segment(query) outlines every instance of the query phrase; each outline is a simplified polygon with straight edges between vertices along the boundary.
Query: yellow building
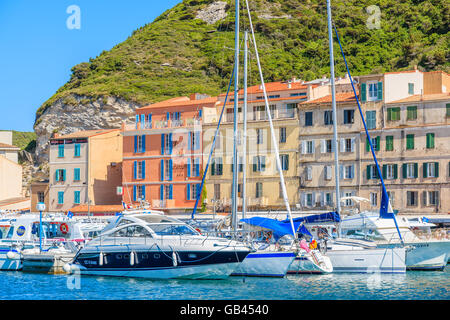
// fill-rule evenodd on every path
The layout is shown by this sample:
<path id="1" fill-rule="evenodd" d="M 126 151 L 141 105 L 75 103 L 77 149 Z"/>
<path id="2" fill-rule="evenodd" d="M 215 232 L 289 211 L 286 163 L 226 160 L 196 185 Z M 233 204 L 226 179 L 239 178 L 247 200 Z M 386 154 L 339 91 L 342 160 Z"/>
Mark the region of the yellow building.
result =
<path id="1" fill-rule="evenodd" d="M 121 195 L 117 193 L 117 187 L 122 186 L 122 137 L 118 128 L 108 130 L 97 130 L 81 131 L 61 136 L 56 135 L 50 140 L 49 157 L 49 170 L 50 174 L 49 181 L 49 211 L 65 211 L 80 204 L 100 205 L 115 204 L 121 204 Z"/>
<path id="2" fill-rule="evenodd" d="M 249 210 L 268 209 L 279 209 L 284 210 L 285 206 L 282 195 L 279 176 L 276 166 L 275 154 L 261 86 L 248 87 L 247 128 L 246 204 Z M 298 191 L 299 183 L 297 169 L 298 129 L 297 103 L 307 99 L 311 87 L 318 85 L 306 85 L 302 81 L 294 80 L 283 82 L 276 82 L 265 84 L 269 100 L 275 135 L 277 140 L 289 202 L 293 208 L 298 201 Z M 218 207 L 226 211 L 230 211 L 233 164 L 233 144 L 234 102 L 231 98 L 226 105 L 222 122 L 205 183 L 209 209 L 213 200 Z M 219 98 L 220 103 L 215 111 L 205 110 L 205 117 L 203 127 L 203 156 L 204 170 L 207 163 L 219 117 L 225 98 L 223 93 Z M 240 211 L 242 206 L 243 154 L 243 90 L 239 90 L 238 156 L 239 160 L 238 171 L 238 206 Z M 233 97 L 231 92 L 228 97 Z"/>

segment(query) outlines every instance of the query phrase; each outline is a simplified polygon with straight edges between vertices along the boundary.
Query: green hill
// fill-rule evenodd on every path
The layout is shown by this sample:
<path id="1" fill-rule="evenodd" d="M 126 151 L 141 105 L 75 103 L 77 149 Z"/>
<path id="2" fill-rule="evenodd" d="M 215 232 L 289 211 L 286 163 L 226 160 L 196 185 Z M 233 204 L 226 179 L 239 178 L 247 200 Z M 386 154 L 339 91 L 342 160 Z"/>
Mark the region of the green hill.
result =
<path id="1" fill-rule="evenodd" d="M 172 97 L 197 92 L 214 95 L 224 91 L 229 80 L 233 62 L 234 20 L 234 1 L 228 0 L 227 17 L 212 24 L 196 18 L 198 10 L 206 9 L 214 0 L 185 0 L 150 23 L 133 32 L 130 37 L 110 50 L 103 52 L 97 57 L 73 67 L 71 79 L 40 107 L 36 115 L 36 119 L 58 99 L 65 98 L 70 104 L 72 94 L 85 95 L 93 98 L 115 96 L 143 104 L 160 101 Z M 333 5 L 333 17 L 345 49 L 351 70 L 354 75 L 409 69 L 416 65 L 422 70 L 441 70 L 450 71 L 450 37 L 448 29 L 450 22 L 450 2 L 443 0 L 420 1 L 414 0 L 382 0 L 374 1 L 334 0 Z M 326 0 L 249 0 L 251 8 L 266 81 L 285 79 L 295 76 L 307 80 L 329 74 Z M 380 7 L 381 29 L 371 29 L 366 26 L 370 15 L 366 10 L 371 4 Z M 343 75 L 345 70 L 338 46 L 335 41 L 336 75 Z M 250 69 L 250 84 L 258 83 L 256 64 L 253 60 Z M 242 9 L 241 26 L 247 26 L 248 22 Z"/>

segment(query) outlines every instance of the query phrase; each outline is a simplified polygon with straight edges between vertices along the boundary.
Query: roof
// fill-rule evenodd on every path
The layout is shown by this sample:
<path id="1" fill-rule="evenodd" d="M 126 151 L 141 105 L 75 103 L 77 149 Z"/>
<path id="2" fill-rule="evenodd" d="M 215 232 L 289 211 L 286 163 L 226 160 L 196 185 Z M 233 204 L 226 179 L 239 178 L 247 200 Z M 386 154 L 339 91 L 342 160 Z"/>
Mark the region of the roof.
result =
<path id="1" fill-rule="evenodd" d="M 15 149 L 20 150 L 20 148 L 16 146 L 3 143 L 0 142 L 0 149 L 6 149 L 4 148 L 11 149 Z"/>
<path id="2" fill-rule="evenodd" d="M 344 92 L 340 93 L 336 93 L 336 102 L 342 103 L 349 102 L 354 102 L 356 101 L 353 92 Z M 326 96 L 312 100 L 308 101 L 305 101 L 301 103 L 302 105 L 307 104 L 327 103 L 331 103 L 332 101 L 332 96 L 331 94 Z"/>
<path id="3" fill-rule="evenodd" d="M 390 104 L 398 103 L 411 102 L 432 101 L 437 100 L 446 100 L 450 99 L 450 93 L 439 93 L 435 94 L 417 95 L 415 95 L 409 96 L 409 97 L 394 101 L 387 103 Z"/>
<path id="4" fill-rule="evenodd" d="M 68 210 L 74 213 L 90 212 L 95 213 L 118 212 L 122 212 L 124 209 L 122 205 L 90 205 L 88 210 L 88 206 L 87 204 L 83 204 L 74 207 Z"/>
<path id="5" fill-rule="evenodd" d="M 218 101 L 218 97 L 212 97 L 201 99 L 191 99 L 187 97 L 177 97 L 179 98 L 174 98 L 167 100 L 159 102 L 146 106 L 137 109 L 136 111 L 139 111 L 160 108 L 179 107 L 188 106 L 193 106 L 205 104 L 214 104 Z"/>
<path id="6" fill-rule="evenodd" d="M 281 91 L 294 90 L 305 89 L 309 86 L 301 81 L 295 81 L 290 82 L 284 81 L 279 81 L 277 82 L 273 82 L 265 83 L 266 92 L 272 92 Z M 256 85 L 247 88 L 247 95 L 256 94 L 262 94 L 263 92 L 261 85 Z M 244 90 L 242 89 L 238 91 L 239 94 L 243 94 Z M 234 96 L 234 91 L 229 93 L 229 95 Z M 226 96 L 226 92 L 219 95 L 222 96 Z M 318 85 L 312 85 L 313 88 Z"/>
<path id="7" fill-rule="evenodd" d="M 57 139 L 65 139 L 82 138 L 86 138 L 103 134 L 109 133 L 114 131 L 118 131 L 121 129 L 100 129 L 96 130 L 92 130 L 80 131 L 63 135 L 55 135 L 52 139 L 52 140 Z"/>
<path id="8" fill-rule="evenodd" d="M 278 101 L 282 101 L 289 100 L 287 101 L 294 100 L 304 99 L 307 97 L 305 96 L 297 96 L 293 97 L 288 97 L 272 98 L 268 98 L 269 103 L 270 102 Z M 266 100 L 262 99 L 257 99 L 259 100 L 251 100 L 247 101 L 248 104 L 257 103 L 264 104 Z M 226 106 L 227 105 L 233 105 L 234 103 L 234 101 L 227 100 Z M 239 104 L 243 104 L 244 103 L 243 101 L 239 101 Z M 295 102 L 293 103 L 297 103 L 299 102 Z"/>

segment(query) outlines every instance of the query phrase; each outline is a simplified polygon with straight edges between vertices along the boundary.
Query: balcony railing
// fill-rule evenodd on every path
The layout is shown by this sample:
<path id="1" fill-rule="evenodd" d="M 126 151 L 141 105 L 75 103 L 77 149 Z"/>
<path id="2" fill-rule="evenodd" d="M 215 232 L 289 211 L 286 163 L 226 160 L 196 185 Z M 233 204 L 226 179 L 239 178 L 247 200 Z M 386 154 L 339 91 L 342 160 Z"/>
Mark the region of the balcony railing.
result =
<path id="1" fill-rule="evenodd" d="M 124 124 L 124 130 L 127 131 L 140 130 L 155 129 L 178 128 L 185 127 L 189 127 L 201 125 L 202 123 L 201 119 L 195 118 L 189 118 L 184 120 L 180 119 L 181 120 L 156 120 L 149 122 L 137 122 L 133 124 Z"/>

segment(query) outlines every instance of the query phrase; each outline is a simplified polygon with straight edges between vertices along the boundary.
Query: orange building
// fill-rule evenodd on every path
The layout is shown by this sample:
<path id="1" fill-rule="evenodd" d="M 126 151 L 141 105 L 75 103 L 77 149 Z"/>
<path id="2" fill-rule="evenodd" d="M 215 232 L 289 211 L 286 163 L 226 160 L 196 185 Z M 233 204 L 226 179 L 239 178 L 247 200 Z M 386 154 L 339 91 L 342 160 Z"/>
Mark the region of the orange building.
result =
<path id="1" fill-rule="evenodd" d="M 194 207 L 197 194 L 200 190 L 202 174 L 202 113 L 204 108 L 216 108 L 217 98 L 193 93 L 190 97 L 179 97 L 136 109 L 136 122 L 132 124 L 123 124 L 122 128 L 123 134 L 123 201 L 127 204 L 135 204 L 142 200 L 147 201 L 152 208 L 163 210 L 173 213 L 179 213 Z"/>

